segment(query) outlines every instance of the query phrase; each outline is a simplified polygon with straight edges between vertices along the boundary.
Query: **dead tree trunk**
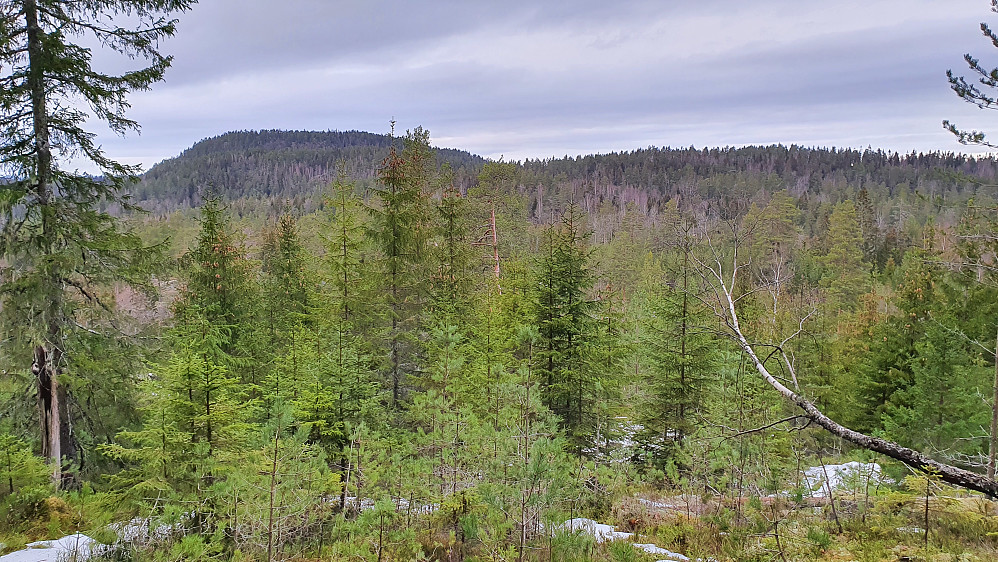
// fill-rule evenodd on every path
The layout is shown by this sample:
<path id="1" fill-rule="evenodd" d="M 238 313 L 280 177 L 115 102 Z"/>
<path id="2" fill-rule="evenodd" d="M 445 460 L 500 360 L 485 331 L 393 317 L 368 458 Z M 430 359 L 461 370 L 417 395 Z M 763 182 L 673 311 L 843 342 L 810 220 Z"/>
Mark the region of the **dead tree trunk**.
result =
<path id="1" fill-rule="evenodd" d="M 56 358 L 51 356 L 41 344 L 34 347 L 34 356 L 31 370 L 37 379 L 40 434 L 42 438 L 42 455 L 51 461 L 52 468 L 52 481 L 58 485 L 62 479 L 61 468 L 61 426 L 58 371 Z"/>
<path id="2" fill-rule="evenodd" d="M 736 311 L 737 298 L 732 294 L 739 267 L 736 252 L 733 258 L 730 276 L 725 272 L 720 258 L 716 253 L 710 265 L 698 259 L 705 280 L 715 293 L 719 307 L 714 309 L 740 347 L 750 358 L 760 375 L 787 400 L 793 403 L 805 412 L 804 417 L 839 437 L 856 445 L 902 462 L 911 467 L 937 476 L 943 481 L 956 486 L 981 492 L 992 497 L 998 497 L 998 481 L 983 475 L 939 462 L 916 450 L 904 447 L 885 439 L 869 436 L 846 427 L 828 417 L 806 398 L 788 388 L 771 374 L 741 330 Z M 798 381 L 792 362 L 788 360 L 782 349 L 788 338 L 777 349 L 792 379 Z"/>

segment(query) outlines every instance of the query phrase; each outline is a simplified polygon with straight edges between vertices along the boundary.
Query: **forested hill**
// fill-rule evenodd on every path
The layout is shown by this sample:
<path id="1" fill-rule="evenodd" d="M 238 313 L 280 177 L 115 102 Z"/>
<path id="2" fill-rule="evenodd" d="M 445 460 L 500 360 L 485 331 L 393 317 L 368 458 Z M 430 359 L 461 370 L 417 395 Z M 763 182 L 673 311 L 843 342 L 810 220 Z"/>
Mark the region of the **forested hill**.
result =
<path id="1" fill-rule="evenodd" d="M 633 207 L 652 215 L 661 204 L 692 189 L 708 200 L 728 200 L 738 207 L 762 192 L 786 190 L 806 206 L 852 198 L 864 188 L 875 206 L 885 213 L 899 201 L 925 207 L 941 202 L 957 203 L 975 195 L 998 176 L 998 161 L 993 157 L 979 158 L 953 153 L 922 153 L 902 154 L 881 151 L 772 145 L 735 148 L 649 148 L 623 152 L 551 159 L 526 160 L 518 164 L 518 185 L 534 217 L 539 220 L 576 200 L 588 213 L 608 204 L 616 208 Z M 235 131 L 200 141 L 176 157 L 152 166 L 135 190 L 136 199 L 152 211 L 196 206 L 208 185 L 229 200 L 258 199 L 289 202 L 298 209 L 312 209 L 317 201 L 316 194 L 333 180 L 341 163 L 347 175 L 363 183 L 374 178 L 393 140 L 387 135 L 353 131 Z M 485 159 L 462 150 L 436 148 L 438 163 L 449 163 L 461 190 L 474 185 Z M 985 197 L 990 198 L 992 189 L 985 187 Z"/>
<path id="2" fill-rule="evenodd" d="M 209 186 L 228 199 L 257 198 L 288 200 L 300 206 L 308 205 L 316 190 L 328 184 L 337 175 L 338 167 L 342 164 L 347 175 L 355 179 L 373 179 L 393 140 L 391 136 L 357 131 L 328 131 L 324 132 L 263 130 L 230 132 L 200 141 L 176 157 L 156 164 L 143 177 L 142 181 L 133 191 L 135 199 L 151 210 L 196 206 L 200 201 L 200 193 Z M 436 148 L 437 160 L 452 165 L 459 182 L 474 177 L 485 159 L 460 150 Z"/>
<path id="3" fill-rule="evenodd" d="M 864 188 L 873 202 L 884 210 L 900 200 L 919 206 L 931 202 L 957 203 L 977 194 L 982 185 L 992 184 L 998 172 L 998 161 L 993 157 L 980 158 L 954 153 L 914 153 L 906 155 L 881 151 L 772 145 L 731 148 L 695 149 L 650 148 L 626 152 L 542 160 L 527 160 L 521 164 L 523 185 L 536 188 L 532 203 L 563 208 L 565 201 L 575 200 L 589 213 L 608 203 L 620 208 L 633 205 L 638 209 L 652 212 L 664 202 L 686 193 L 695 192 L 705 200 L 726 201 L 744 211 L 745 205 L 763 192 L 788 191 L 803 207 L 853 198 Z M 992 194 L 993 188 L 984 187 L 985 193 Z"/>

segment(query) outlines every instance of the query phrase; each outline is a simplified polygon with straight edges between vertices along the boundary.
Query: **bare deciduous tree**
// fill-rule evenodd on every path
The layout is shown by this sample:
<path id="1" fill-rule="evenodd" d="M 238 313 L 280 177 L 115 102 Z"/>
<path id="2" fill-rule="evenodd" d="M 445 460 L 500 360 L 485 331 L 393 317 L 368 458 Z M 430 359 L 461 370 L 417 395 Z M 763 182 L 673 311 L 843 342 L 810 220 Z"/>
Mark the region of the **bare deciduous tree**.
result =
<path id="1" fill-rule="evenodd" d="M 865 449 L 885 455 L 918 470 L 936 475 L 943 481 L 953 485 L 981 492 L 993 497 L 998 497 L 998 481 L 980 474 L 937 461 L 918 451 L 882 438 L 867 435 L 846 427 L 827 416 L 801 393 L 795 365 L 786 349 L 787 344 L 802 333 L 806 322 L 814 312 L 803 315 L 795 332 L 778 343 L 760 344 L 752 342 L 743 330 L 738 317 L 738 302 L 759 289 L 737 291 L 736 287 L 741 273 L 747 265 L 739 260 L 737 228 L 730 225 L 736 242 L 728 249 L 721 248 L 708 233 L 703 235 L 706 251 L 694 257 L 710 300 L 709 304 L 725 328 L 726 332 L 749 358 L 761 377 L 787 400 L 803 410 L 802 417 L 847 441 Z M 774 376 L 766 364 L 772 358 L 776 358 L 790 378 L 786 381 Z M 756 349 L 763 345 L 774 349 L 767 357 L 761 359 Z"/>

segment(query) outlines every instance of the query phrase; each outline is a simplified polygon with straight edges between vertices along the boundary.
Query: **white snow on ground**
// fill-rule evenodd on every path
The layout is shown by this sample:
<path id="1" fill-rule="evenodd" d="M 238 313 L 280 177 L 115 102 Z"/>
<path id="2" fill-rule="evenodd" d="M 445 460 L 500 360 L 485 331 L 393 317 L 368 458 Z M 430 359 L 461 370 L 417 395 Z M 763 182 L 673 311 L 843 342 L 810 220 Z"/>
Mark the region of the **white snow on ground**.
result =
<path id="1" fill-rule="evenodd" d="M 575 518 L 555 527 L 554 531 L 583 532 L 594 537 L 598 543 L 615 540 L 628 539 L 632 537 L 634 533 L 620 532 L 616 531 L 612 526 L 598 523 L 594 520 L 583 518 Z"/>
<path id="2" fill-rule="evenodd" d="M 89 558 L 94 541 L 88 536 L 79 533 L 72 535 L 66 536 L 56 540 L 42 541 L 27 544 L 24 549 L 0 557 L 0 562 L 83 562 Z"/>
<path id="3" fill-rule="evenodd" d="M 686 562 L 691 559 L 681 554 L 672 552 L 666 549 L 657 546 L 653 544 L 644 544 L 634 543 L 633 546 L 642 550 L 650 554 L 659 555 L 669 557 L 665 560 L 660 560 L 657 562 Z"/>
<path id="4" fill-rule="evenodd" d="M 397 511 L 423 515 L 432 513 L 439 509 L 439 504 L 413 504 L 411 511 L 409 501 L 405 498 L 392 498 Z M 364 498 L 358 503 L 356 496 L 346 496 L 345 501 L 345 505 L 349 507 L 363 512 L 376 508 L 376 502 L 370 498 Z M 338 497 L 333 499 L 338 501 Z"/>
<path id="5" fill-rule="evenodd" d="M 651 500 L 644 498 L 637 498 L 638 502 L 642 504 L 651 508 L 660 509 L 672 509 L 685 508 L 685 506 L 679 504 L 667 503 Z"/>
<path id="6" fill-rule="evenodd" d="M 590 519 L 582 518 L 575 518 L 553 528 L 554 531 L 583 532 L 595 538 L 598 543 L 616 540 L 626 540 L 634 537 L 634 533 L 616 531 L 612 526 L 598 523 Z M 687 562 L 691 559 L 684 555 L 670 551 L 652 544 L 633 543 L 633 546 L 651 554 L 660 555 L 667 557 L 657 562 Z"/>
<path id="7" fill-rule="evenodd" d="M 833 492 L 841 490 L 862 490 L 866 487 L 867 481 L 874 486 L 885 481 L 881 468 L 878 463 L 864 463 L 854 461 L 841 464 L 812 467 L 804 471 L 804 485 L 809 488 L 811 497 L 818 498 L 828 497 L 829 489 Z M 826 471 L 828 481 L 826 484 Z"/>
<path id="8" fill-rule="evenodd" d="M 120 541 L 128 543 L 145 542 L 152 540 L 164 540 L 172 536 L 184 533 L 184 526 L 179 522 L 172 524 L 160 524 L 153 527 L 149 518 L 136 517 L 126 523 L 116 523 L 108 527 L 116 533 Z"/>
<path id="9" fill-rule="evenodd" d="M 30 543 L 23 549 L 0 557 L 0 562 L 83 562 L 89 559 L 92 554 L 105 553 L 114 546 L 102 544 L 83 534 L 78 533 L 55 540 L 41 541 Z M 183 533 L 184 529 L 182 523 L 152 525 L 149 518 L 135 518 L 127 522 L 113 524 L 108 527 L 118 535 L 118 544 L 141 542 L 152 540 L 162 540 L 174 535 Z"/>

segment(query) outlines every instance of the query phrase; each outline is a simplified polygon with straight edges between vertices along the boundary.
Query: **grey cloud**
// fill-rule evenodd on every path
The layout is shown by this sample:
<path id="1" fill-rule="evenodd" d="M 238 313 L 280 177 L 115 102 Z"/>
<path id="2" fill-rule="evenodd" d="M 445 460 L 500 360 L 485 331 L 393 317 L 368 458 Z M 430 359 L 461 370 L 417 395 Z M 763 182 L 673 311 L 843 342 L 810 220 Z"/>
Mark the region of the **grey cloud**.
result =
<path id="1" fill-rule="evenodd" d="M 158 85 L 152 93 L 135 95 L 133 116 L 144 125 L 143 137 L 121 141 L 109 136 L 104 144 L 113 155 L 150 165 L 204 137 L 235 129 L 257 128 L 360 129 L 385 132 L 389 118 L 396 117 L 403 128 L 422 125 L 448 144 L 492 156 L 536 157 L 639 148 L 653 143 L 680 146 L 786 142 L 905 147 L 919 142 L 929 150 L 951 143 L 938 126 L 943 117 L 985 118 L 966 109 L 949 93 L 943 74 L 947 68 L 961 69 L 963 52 L 989 52 L 975 25 L 989 16 L 978 0 L 951 0 L 945 9 L 925 0 L 843 0 L 850 12 L 815 11 L 809 2 L 766 0 L 749 4 L 723 0 L 681 1 L 445 2 L 288 0 L 280 3 L 240 0 L 206 0 L 182 19 L 178 37 L 163 47 L 177 57 L 166 84 Z M 816 15 L 837 20 L 816 21 Z"/>

